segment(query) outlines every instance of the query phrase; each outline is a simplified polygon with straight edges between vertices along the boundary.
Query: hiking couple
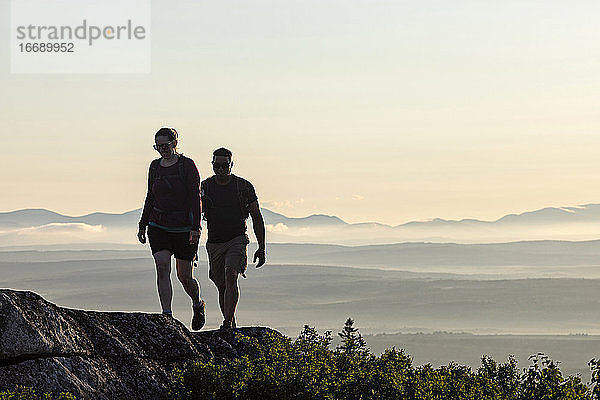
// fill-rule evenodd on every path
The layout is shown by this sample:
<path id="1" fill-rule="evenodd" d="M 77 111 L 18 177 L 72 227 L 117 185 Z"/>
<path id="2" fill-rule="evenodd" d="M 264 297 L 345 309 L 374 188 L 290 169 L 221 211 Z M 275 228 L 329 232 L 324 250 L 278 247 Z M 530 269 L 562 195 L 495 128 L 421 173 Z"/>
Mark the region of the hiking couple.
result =
<path id="1" fill-rule="evenodd" d="M 247 264 L 247 248 L 248 242 L 246 220 L 250 215 L 258 244 L 253 260 L 259 269 L 265 262 L 265 226 L 253 185 L 246 180 L 231 173 L 233 165 L 231 150 L 220 148 L 214 151 L 212 162 L 214 175 L 200 183 L 200 175 L 193 160 L 177 152 L 178 135 L 175 129 L 166 127 L 156 131 L 154 149 L 158 151 L 161 157 L 151 162 L 148 177 L 148 189 L 139 225 L 138 239 L 143 245 L 146 241 L 146 227 L 149 242 L 156 266 L 158 292 L 163 314 L 172 315 L 171 255 L 175 256 L 177 276 L 185 291 L 191 297 L 193 311 L 192 330 L 200 330 L 205 322 L 205 302 L 200 296 L 200 287 L 193 275 L 193 264 L 196 260 L 201 230 L 201 213 L 207 222 L 208 238 L 206 245 L 209 263 L 209 277 L 218 288 L 219 304 L 224 319 L 220 329 L 236 328 L 235 312 L 239 297 L 238 274 L 245 276 Z"/>

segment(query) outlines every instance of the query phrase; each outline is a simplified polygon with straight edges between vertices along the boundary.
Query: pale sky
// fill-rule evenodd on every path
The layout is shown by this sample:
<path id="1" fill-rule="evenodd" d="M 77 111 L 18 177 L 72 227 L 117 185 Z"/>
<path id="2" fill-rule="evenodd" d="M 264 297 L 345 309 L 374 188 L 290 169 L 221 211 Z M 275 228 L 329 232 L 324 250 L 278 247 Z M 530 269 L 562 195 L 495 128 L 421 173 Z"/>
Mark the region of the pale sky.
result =
<path id="1" fill-rule="evenodd" d="M 596 1 L 316 1 L 152 1 L 152 72 L 148 74 L 87 75 L 11 74 L 9 44 L 10 24 L 9 1 L 0 0 L 0 115 L 3 127 L 1 153 L 3 180 L 0 212 L 37 206 L 74 216 L 96 211 L 123 212 L 143 206 L 149 162 L 158 155 L 152 148 L 154 131 L 168 124 L 181 134 L 180 149 L 195 160 L 203 178 L 212 173 L 209 163 L 213 149 L 224 145 L 234 152 L 235 172 L 254 182 L 262 205 L 292 217 L 320 213 L 336 215 L 349 222 L 374 221 L 391 224 L 436 217 L 492 219 L 541 207 L 600 203 L 600 2 Z"/>

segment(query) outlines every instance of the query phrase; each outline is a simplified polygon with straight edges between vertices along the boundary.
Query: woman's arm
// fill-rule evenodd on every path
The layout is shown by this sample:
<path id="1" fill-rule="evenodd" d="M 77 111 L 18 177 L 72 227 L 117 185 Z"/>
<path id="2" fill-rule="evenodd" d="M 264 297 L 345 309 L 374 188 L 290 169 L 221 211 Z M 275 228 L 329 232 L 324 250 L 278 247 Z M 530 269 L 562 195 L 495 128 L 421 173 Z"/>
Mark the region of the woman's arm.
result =
<path id="1" fill-rule="evenodd" d="M 145 231 L 147 225 L 149 221 L 150 214 L 154 205 L 154 197 L 152 191 L 153 178 L 152 175 L 152 162 L 148 172 L 148 187 L 143 209 L 141 217 L 139 223 L 139 231 Z"/>

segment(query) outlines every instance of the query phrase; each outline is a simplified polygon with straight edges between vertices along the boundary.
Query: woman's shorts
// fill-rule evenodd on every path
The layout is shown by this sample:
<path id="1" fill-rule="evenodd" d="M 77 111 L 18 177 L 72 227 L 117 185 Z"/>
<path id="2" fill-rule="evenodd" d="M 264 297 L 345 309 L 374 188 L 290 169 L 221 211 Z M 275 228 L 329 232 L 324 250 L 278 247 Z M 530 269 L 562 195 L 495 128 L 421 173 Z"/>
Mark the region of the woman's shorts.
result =
<path id="1" fill-rule="evenodd" d="M 198 249 L 198 244 L 190 244 L 189 239 L 189 232 L 169 232 L 163 229 L 150 225 L 148 227 L 148 238 L 152 253 L 152 255 L 162 250 L 167 250 L 174 255 L 176 259 L 191 261 L 195 259 Z"/>

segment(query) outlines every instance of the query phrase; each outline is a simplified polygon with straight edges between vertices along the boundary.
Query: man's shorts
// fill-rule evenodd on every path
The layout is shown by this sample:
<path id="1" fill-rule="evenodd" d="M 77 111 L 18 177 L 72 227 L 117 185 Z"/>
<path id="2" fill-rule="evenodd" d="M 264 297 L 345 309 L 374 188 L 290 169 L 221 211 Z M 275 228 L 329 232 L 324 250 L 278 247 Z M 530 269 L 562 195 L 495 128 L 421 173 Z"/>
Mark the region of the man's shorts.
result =
<path id="1" fill-rule="evenodd" d="M 227 242 L 221 243 L 205 243 L 209 261 L 209 277 L 225 277 L 225 267 L 231 268 L 245 278 L 245 273 L 247 266 L 247 246 L 249 242 L 248 236 L 244 234 L 236 237 Z"/>
<path id="2" fill-rule="evenodd" d="M 191 261 L 194 260 L 198 250 L 198 244 L 190 244 L 189 239 L 189 232 L 169 232 L 163 229 L 150 225 L 149 224 L 147 234 L 152 253 L 152 255 L 162 250 L 167 250 L 174 255 L 176 259 Z"/>

